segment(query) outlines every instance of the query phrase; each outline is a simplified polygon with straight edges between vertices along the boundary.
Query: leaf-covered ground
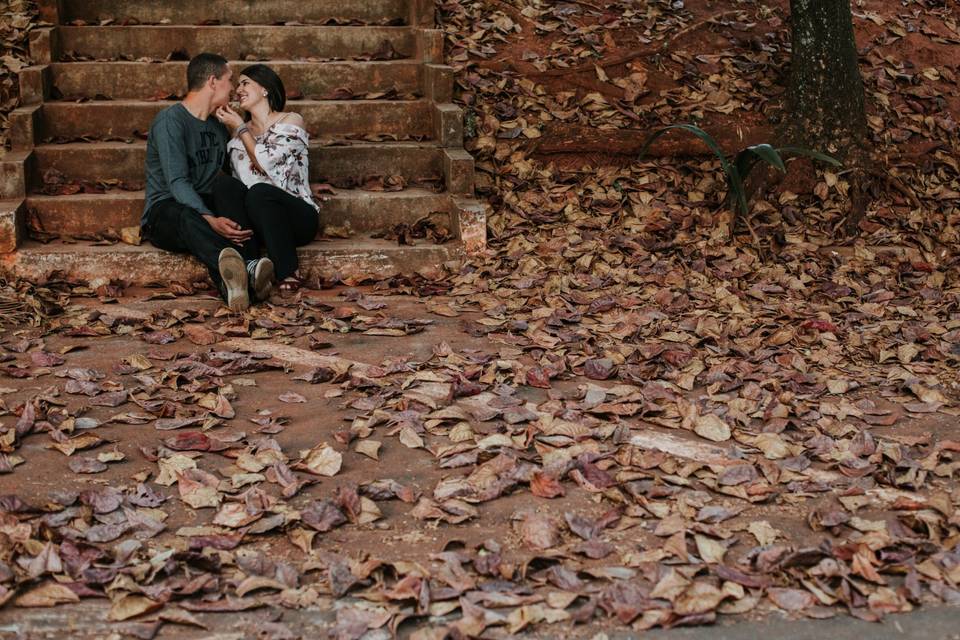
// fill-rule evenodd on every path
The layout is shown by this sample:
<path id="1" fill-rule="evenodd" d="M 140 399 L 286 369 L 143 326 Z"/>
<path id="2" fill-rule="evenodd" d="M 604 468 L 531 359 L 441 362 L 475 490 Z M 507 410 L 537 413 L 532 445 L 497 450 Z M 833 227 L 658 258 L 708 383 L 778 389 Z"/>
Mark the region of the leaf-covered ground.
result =
<path id="1" fill-rule="evenodd" d="M 479 0 L 438 4 L 480 173 L 480 193 L 491 205 L 489 254 L 450 272 L 441 269 L 377 284 L 303 292 L 233 318 L 187 283 L 146 290 L 105 283 L 94 291 L 61 283 L 5 289 L 1 303 L 44 322 L 5 325 L 0 356 L 0 596 L 5 609 L 97 602 L 117 632 L 149 638 L 166 624 L 181 630 L 241 623 L 269 637 L 296 637 L 296 611 L 317 608 L 332 612 L 326 630 L 336 638 L 358 638 L 370 629 L 412 631 L 419 639 L 594 629 L 641 629 L 733 621 L 774 612 L 811 619 L 850 614 L 867 621 L 937 603 L 960 604 L 958 388 L 960 313 L 956 253 L 958 209 L 958 25 L 952 4 L 868 0 L 854 7 L 875 148 L 884 165 L 858 240 L 840 242 L 834 233 L 847 209 L 845 173 L 798 166 L 759 198 L 750 220 L 757 239 L 739 227 L 732 241 L 717 162 L 678 154 L 697 150 L 685 141 L 668 142 L 645 164 L 632 157 L 651 126 L 696 121 L 729 144 L 766 139 L 774 131 L 788 63 L 788 17 L 783 3 L 585 2 L 529 4 Z"/>

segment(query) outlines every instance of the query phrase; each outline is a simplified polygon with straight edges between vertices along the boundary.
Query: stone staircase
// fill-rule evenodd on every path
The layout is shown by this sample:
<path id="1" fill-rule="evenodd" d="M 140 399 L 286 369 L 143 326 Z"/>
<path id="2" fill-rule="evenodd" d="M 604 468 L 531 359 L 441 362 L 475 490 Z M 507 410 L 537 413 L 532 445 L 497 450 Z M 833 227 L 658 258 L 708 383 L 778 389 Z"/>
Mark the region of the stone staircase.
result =
<path id="1" fill-rule="evenodd" d="M 192 0 L 41 0 L 41 18 L 53 26 L 35 31 L 29 47 L 33 65 L 20 72 L 21 107 L 11 113 L 11 149 L 0 162 L 0 271 L 37 281 L 55 274 L 85 282 L 116 278 L 133 284 L 202 278 L 205 272 L 194 259 L 163 252 L 152 246 L 96 241 L 138 224 L 143 202 L 144 136 L 154 115 L 184 94 L 187 59 L 204 50 L 227 56 L 235 73 L 254 61 L 265 61 L 279 73 L 288 91 L 288 109 L 301 113 L 311 134 L 310 165 L 311 183 L 332 185 L 333 192 L 321 208 L 321 236 L 301 250 L 302 266 L 325 277 L 376 278 L 414 271 L 483 250 L 486 241 L 485 208 L 474 199 L 474 160 L 462 147 L 462 113 L 451 101 L 453 71 L 442 63 L 443 34 L 433 27 L 433 0 L 217 0 L 205 3 Z M 405 245 L 381 236 L 402 223 L 410 226 L 426 217 L 451 239 L 440 244 L 424 238 Z"/>

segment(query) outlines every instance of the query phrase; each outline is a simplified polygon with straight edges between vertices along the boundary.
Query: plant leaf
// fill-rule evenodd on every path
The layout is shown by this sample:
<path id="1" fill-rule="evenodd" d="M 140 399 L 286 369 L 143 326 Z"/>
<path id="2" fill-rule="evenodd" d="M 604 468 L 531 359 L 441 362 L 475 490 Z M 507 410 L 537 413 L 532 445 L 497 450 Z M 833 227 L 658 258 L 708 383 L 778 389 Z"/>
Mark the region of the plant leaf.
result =
<path id="1" fill-rule="evenodd" d="M 786 167 L 782 159 L 776 150 L 770 144 L 759 144 L 744 148 L 736 156 L 734 163 L 741 179 L 745 179 L 749 174 L 758 159 L 761 159 L 782 172 L 786 173 Z"/>
<path id="2" fill-rule="evenodd" d="M 685 131 L 696 136 L 709 147 L 716 157 L 720 160 L 722 168 L 727 178 L 730 193 L 734 196 L 741 213 L 746 214 L 747 210 L 747 201 L 740 174 L 736 167 L 728 161 L 722 149 L 714 138 L 704 130 L 694 125 L 688 124 L 678 124 L 665 127 L 653 133 L 644 145 L 638 156 L 638 160 L 642 159 L 649 147 L 657 139 L 668 132 L 677 129 Z"/>
<path id="3" fill-rule="evenodd" d="M 822 153 L 801 147 L 793 146 L 784 146 L 777 149 L 781 156 L 805 156 L 831 165 L 837 167 L 843 166 L 841 162 L 830 156 Z"/>

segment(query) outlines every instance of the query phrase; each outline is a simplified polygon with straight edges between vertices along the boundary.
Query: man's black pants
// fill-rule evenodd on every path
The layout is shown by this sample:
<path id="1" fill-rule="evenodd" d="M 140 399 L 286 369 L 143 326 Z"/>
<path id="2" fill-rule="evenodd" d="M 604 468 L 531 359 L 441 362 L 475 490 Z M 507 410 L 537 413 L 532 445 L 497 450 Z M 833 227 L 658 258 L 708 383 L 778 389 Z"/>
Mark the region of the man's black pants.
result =
<path id="1" fill-rule="evenodd" d="M 187 252 L 199 259 L 206 268 L 217 289 L 223 297 L 225 290 L 219 273 L 218 260 L 221 250 L 227 247 L 235 247 L 246 261 L 259 257 L 260 251 L 255 235 L 239 246 L 217 233 L 202 216 L 199 212 L 170 198 L 156 203 L 147 213 L 144 235 L 158 248 L 177 253 Z M 246 187 L 238 179 L 220 174 L 215 180 L 211 194 L 199 194 L 214 214 L 234 220 L 244 229 L 253 229 L 245 207 Z"/>

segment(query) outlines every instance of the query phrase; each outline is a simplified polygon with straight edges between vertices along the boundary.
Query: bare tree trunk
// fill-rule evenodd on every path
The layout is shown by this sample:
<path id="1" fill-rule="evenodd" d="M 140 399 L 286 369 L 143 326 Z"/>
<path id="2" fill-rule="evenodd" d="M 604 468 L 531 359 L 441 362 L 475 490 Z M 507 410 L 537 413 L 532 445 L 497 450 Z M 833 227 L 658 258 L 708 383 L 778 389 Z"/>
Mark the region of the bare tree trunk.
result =
<path id="1" fill-rule="evenodd" d="M 834 152 L 844 156 L 855 146 L 863 146 L 867 133 L 863 82 L 858 67 L 856 46 L 849 0 L 791 0 L 792 56 L 788 102 L 789 112 L 787 126 L 788 139 L 815 148 L 833 147 Z"/>
<path id="2" fill-rule="evenodd" d="M 867 129 L 863 80 L 859 71 L 850 0 L 791 0 L 792 56 L 787 104 L 788 111 L 782 134 L 787 141 L 830 154 L 845 162 L 846 167 L 853 170 L 850 175 L 851 189 L 851 208 L 846 217 L 845 232 L 855 235 L 866 210 L 868 168 L 871 162 L 867 148 Z"/>

